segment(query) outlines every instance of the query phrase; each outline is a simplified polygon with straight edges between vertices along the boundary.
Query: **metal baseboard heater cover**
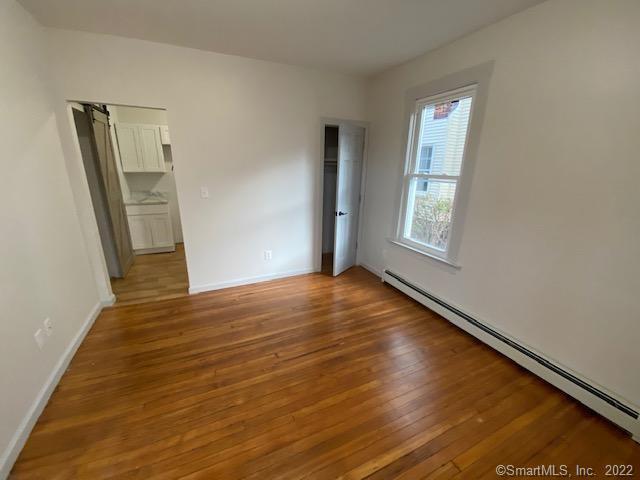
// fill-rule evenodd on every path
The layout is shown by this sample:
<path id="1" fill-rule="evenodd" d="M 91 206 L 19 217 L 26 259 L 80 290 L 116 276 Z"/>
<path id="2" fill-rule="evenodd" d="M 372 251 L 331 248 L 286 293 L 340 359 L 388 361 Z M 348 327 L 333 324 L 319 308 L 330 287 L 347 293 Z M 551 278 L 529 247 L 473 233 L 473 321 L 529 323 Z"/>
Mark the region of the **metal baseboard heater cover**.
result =
<path id="1" fill-rule="evenodd" d="M 523 354 L 541 365 L 607 403 L 618 410 L 636 420 L 639 418 L 639 412 L 615 399 L 606 393 L 598 389 L 558 366 L 530 350 L 476 319 L 454 307 L 437 297 L 414 285 L 410 282 L 398 275 L 388 270 L 384 270 L 385 274 L 393 278 L 399 282 L 459 317 L 475 327 L 479 329 Z"/>

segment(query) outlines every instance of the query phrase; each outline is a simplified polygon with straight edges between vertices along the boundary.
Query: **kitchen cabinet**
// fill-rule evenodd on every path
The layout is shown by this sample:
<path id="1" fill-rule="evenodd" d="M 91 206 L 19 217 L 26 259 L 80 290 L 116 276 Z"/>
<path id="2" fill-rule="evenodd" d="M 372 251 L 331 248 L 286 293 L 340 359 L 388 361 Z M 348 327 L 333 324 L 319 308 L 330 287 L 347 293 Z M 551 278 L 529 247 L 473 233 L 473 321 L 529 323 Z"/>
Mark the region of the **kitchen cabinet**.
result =
<path id="1" fill-rule="evenodd" d="M 132 242 L 133 250 L 139 250 L 153 247 L 153 242 L 149 223 L 147 215 L 127 215 Z"/>
<path id="2" fill-rule="evenodd" d="M 148 223 L 150 227 L 152 243 L 153 247 L 162 247 L 169 246 L 174 247 L 171 220 L 168 212 L 164 214 L 148 215 Z"/>
<path id="3" fill-rule="evenodd" d="M 134 172 L 146 172 L 163 173 L 166 171 L 161 138 L 160 126 L 156 125 L 117 123 L 115 125 L 122 168 L 123 172 L 127 173 Z"/>
<path id="4" fill-rule="evenodd" d="M 173 238 L 173 234 L 170 214 L 169 213 L 168 204 L 151 205 L 137 204 L 131 205 L 130 203 L 127 207 L 127 215 L 133 248 L 136 254 L 153 253 L 175 251 L 175 244 Z"/>
<path id="5" fill-rule="evenodd" d="M 164 145 L 170 145 L 171 143 L 170 138 L 169 129 L 167 125 L 161 125 L 160 127 L 161 143 Z"/>

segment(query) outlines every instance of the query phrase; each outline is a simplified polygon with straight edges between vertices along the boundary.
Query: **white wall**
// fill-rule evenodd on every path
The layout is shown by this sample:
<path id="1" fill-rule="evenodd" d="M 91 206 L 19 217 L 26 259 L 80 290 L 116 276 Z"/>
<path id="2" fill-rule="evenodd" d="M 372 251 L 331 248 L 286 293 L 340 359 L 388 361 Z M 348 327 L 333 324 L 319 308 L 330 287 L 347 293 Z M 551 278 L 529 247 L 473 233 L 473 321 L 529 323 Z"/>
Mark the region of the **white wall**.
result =
<path id="1" fill-rule="evenodd" d="M 64 117 L 64 100 L 91 100 L 105 103 L 167 108 L 169 115 L 176 183 L 181 207 L 183 231 L 191 286 L 206 288 L 243 279 L 254 279 L 265 276 L 308 271 L 317 266 L 321 244 L 318 237 L 321 221 L 321 116 L 361 120 L 364 116 L 364 90 L 362 81 L 348 76 L 124 38 L 50 29 L 48 39 L 52 61 L 58 114 Z M 70 155 L 74 154 L 69 132 L 61 126 L 63 144 Z M 200 186 L 208 186 L 210 199 L 200 199 Z M 270 263 L 263 260 L 264 249 L 273 250 L 273 259 Z M 76 160 L 70 163 L 72 179 L 78 176 Z"/>
<path id="2" fill-rule="evenodd" d="M 377 268 L 389 268 L 505 332 L 637 406 L 640 402 L 640 349 L 637 344 L 640 338 L 640 187 L 640 114 L 639 2 L 632 0 L 551 0 L 381 75 L 371 81 L 368 97 L 370 130 L 362 261 Z M 390 244 L 385 239 L 393 234 L 397 187 L 405 145 L 405 91 L 410 88 L 494 59 L 495 63 L 459 257 L 459 271 Z"/>
<path id="3" fill-rule="evenodd" d="M 2 145 L 0 188 L 1 260 L 0 279 L 0 478 L 5 477 L 31 426 L 29 414 L 45 404 L 35 405 L 40 395 L 47 395 L 46 384 L 85 321 L 98 305 L 99 298 L 72 197 L 63 157 L 47 79 L 43 30 L 15 1 L 2 1 L 0 5 L 0 56 L 2 67 L 0 78 L 0 141 Z M 36 345 L 33 335 L 46 317 L 51 317 L 55 331 L 41 351 Z"/>

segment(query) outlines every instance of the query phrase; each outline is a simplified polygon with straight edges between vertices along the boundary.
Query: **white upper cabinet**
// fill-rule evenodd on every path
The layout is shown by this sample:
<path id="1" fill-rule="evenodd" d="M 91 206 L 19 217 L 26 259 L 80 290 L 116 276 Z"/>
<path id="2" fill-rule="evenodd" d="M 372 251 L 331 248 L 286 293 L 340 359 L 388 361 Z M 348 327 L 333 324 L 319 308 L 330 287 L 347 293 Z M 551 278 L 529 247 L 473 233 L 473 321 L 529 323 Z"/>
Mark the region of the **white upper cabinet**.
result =
<path id="1" fill-rule="evenodd" d="M 140 134 L 142 147 L 144 171 L 151 172 L 165 172 L 165 167 L 164 157 L 160 138 L 160 128 L 156 125 L 141 125 L 137 127 Z"/>
<path id="2" fill-rule="evenodd" d="M 161 139 L 161 143 L 164 145 L 170 145 L 171 143 L 170 138 L 169 129 L 167 125 L 161 125 L 160 128 Z"/>
<path id="3" fill-rule="evenodd" d="M 166 172 L 160 132 L 160 126 L 154 125 L 116 123 L 116 130 L 123 172 Z"/>
<path id="4" fill-rule="evenodd" d="M 125 172 L 139 172 L 144 171 L 140 141 L 140 137 L 138 133 L 138 129 L 137 125 L 117 123 L 115 126 L 117 135 L 118 146 L 123 170 Z"/>

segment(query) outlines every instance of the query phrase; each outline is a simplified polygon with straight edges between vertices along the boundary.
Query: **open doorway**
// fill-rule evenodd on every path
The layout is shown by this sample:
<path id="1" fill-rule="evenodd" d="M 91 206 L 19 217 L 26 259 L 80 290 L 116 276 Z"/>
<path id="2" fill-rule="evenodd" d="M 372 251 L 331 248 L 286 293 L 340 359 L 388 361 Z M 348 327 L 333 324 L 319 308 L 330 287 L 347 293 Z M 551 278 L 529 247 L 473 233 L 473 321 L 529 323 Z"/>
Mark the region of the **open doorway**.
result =
<path id="1" fill-rule="evenodd" d="M 327 125 L 325 129 L 324 158 L 323 194 L 322 253 L 321 272 L 329 275 L 333 275 L 333 259 L 335 227 L 335 218 L 337 168 L 338 138 L 338 127 Z"/>
<path id="2" fill-rule="evenodd" d="M 321 271 L 326 274 L 336 276 L 356 264 L 356 258 L 360 208 L 361 202 L 361 183 L 364 158 L 365 128 L 357 125 L 342 123 L 324 125 L 323 186 L 322 219 L 322 248 Z"/>
<path id="3" fill-rule="evenodd" d="M 72 109 L 74 122 L 111 286 L 116 298 L 116 304 L 132 304 L 178 297 L 188 294 L 188 281 L 178 201 L 173 170 L 170 134 L 166 110 L 140 107 L 72 103 Z"/>

